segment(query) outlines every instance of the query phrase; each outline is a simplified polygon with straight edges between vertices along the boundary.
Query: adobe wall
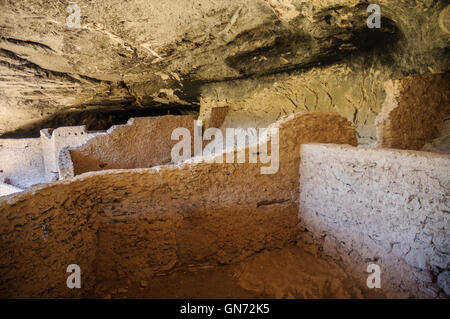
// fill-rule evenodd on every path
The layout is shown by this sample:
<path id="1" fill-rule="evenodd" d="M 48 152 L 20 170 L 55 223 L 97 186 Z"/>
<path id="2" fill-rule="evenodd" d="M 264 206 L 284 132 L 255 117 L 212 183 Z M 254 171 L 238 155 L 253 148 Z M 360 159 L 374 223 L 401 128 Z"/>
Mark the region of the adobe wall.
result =
<path id="1" fill-rule="evenodd" d="M 8 195 L 14 193 L 23 191 L 23 189 L 19 188 L 9 184 L 2 182 L 0 182 L 0 196 L 3 196 Z"/>
<path id="2" fill-rule="evenodd" d="M 450 154 L 450 117 L 445 120 L 441 130 L 440 132 L 440 136 L 426 143 L 422 149 L 422 151 L 433 152 L 435 152 L 443 154 Z"/>
<path id="3" fill-rule="evenodd" d="M 209 127 L 216 128 L 221 128 L 229 111 L 229 107 L 227 106 L 223 106 L 221 107 L 214 107 L 210 109 L 209 109 L 199 116 L 199 120 L 204 120 L 204 129 L 211 128 Z"/>
<path id="4" fill-rule="evenodd" d="M 92 265 L 95 258 L 96 248 L 97 215 L 95 192 L 91 192 L 80 183 L 56 183 L 36 185 L 23 192 L 5 197 L 0 200 L 0 298 L 43 298 L 80 297 L 95 284 L 95 279 Z M 66 273 L 67 266 L 71 264 L 77 264 L 81 267 L 82 279 L 82 289 L 67 289 L 66 280 L 70 273 Z"/>
<path id="5" fill-rule="evenodd" d="M 55 129 L 50 133 L 48 129 L 41 130 L 41 136 L 42 152 L 44 160 L 45 173 L 49 181 L 58 179 L 60 177 L 59 170 L 59 154 L 62 149 L 68 147 L 75 147 L 92 138 L 103 133 L 88 132 L 85 126 L 74 126 L 70 127 L 62 127 Z"/>
<path id="6" fill-rule="evenodd" d="M 430 74 L 428 75 L 418 75 L 410 76 L 397 80 L 390 80 L 385 83 L 386 98 L 382 106 L 382 110 L 378 115 L 376 119 L 378 147 L 419 150 L 427 143 L 440 136 L 443 129 L 445 120 L 450 120 L 450 74 Z M 443 147 L 441 144 L 440 148 L 448 151 L 450 148 L 450 144 Z"/>
<path id="7" fill-rule="evenodd" d="M 450 231 L 450 218 L 449 214 L 450 200 L 450 156 L 424 152 L 366 148 L 335 145 L 310 144 L 301 146 L 300 185 L 300 222 L 307 242 L 312 240 L 321 243 L 326 253 L 345 264 L 352 273 L 360 275 L 360 281 L 364 284 L 368 276 L 365 272 L 369 263 L 381 265 L 382 291 L 398 297 L 418 296 L 432 297 L 450 295 L 450 249 L 449 245 Z"/>
<path id="8" fill-rule="evenodd" d="M 171 160 L 171 148 L 178 142 L 170 140 L 173 129 L 181 127 L 188 128 L 193 136 L 194 117 L 190 116 L 176 116 L 170 115 L 158 117 L 133 118 L 128 121 L 127 125 L 122 125 L 114 126 L 105 133 L 97 136 L 91 139 L 77 148 L 69 150 L 71 159 L 73 163 L 74 174 L 77 175 L 91 171 L 114 169 L 142 168 L 169 163 Z"/>
<path id="9" fill-rule="evenodd" d="M 87 132 L 84 126 L 76 127 L 63 127 L 53 130 L 51 134 L 48 128 L 41 130 L 41 138 L 11 139 L 0 139 L 0 183 L 6 179 L 15 189 L 5 186 L 0 188 L 0 196 L 9 194 L 12 190 L 24 189 L 36 184 L 45 183 L 58 179 L 58 155 L 60 150 L 65 147 L 78 145 L 87 139 L 96 135 L 96 133 Z"/>
<path id="10" fill-rule="evenodd" d="M 78 174 L 89 171 L 117 168 L 149 167 L 170 162 L 170 152 L 173 145 L 178 141 L 171 141 L 170 136 L 175 127 L 184 127 L 189 128 L 192 134 L 194 120 L 192 116 L 163 116 L 132 119 L 125 125 L 114 126 L 105 132 L 88 132 L 85 126 L 61 127 L 53 130 L 49 129 L 42 129 L 40 138 L 20 139 L 0 139 L 0 181 L 7 179 L 17 188 L 26 189 L 32 185 L 69 177 Z M 220 127 L 226 114 L 226 108 L 213 109 L 205 123 L 207 127 L 215 126 Z M 11 188 L 7 186 L 0 188 L 0 196 L 11 193 Z M 79 146 L 68 154 L 60 154 L 62 150 Z"/>
<path id="11" fill-rule="evenodd" d="M 260 166 L 268 164 L 234 163 L 187 163 L 142 169 L 116 170 L 89 172 L 69 179 L 35 187 L 30 190 L 0 201 L 0 234 L 8 234 L 1 238 L 0 250 L 3 254 L 1 259 L 0 276 L 2 280 L 0 295 L 31 296 L 55 296 L 76 294 L 65 287 L 65 267 L 70 263 L 76 263 L 85 268 L 90 284 L 94 275 L 97 281 L 126 278 L 141 280 L 153 274 L 164 273 L 178 266 L 228 263 L 240 260 L 261 250 L 278 248 L 298 239 L 298 186 L 299 148 L 301 143 L 314 142 L 346 143 L 356 145 L 356 134 L 348 121 L 335 113 L 295 114 L 275 124 L 280 130 L 280 169 L 273 175 L 261 175 Z M 44 220 L 46 224 L 47 241 L 42 240 Z M 43 278 L 54 278 L 46 285 Z M 41 251 L 47 258 L 38 257 Z M 69 239 L 75 235 L 75 244 Z"/>
<path id="12" fill-rule="evenodd" d="M 0 183 L 5 179 L 9 180 L 12 185 L 16 187 L 25 189 L 34 184 L 40 183 L 46 180 L 44 170 L 44 166 L 41 147 L 40 140 L 36 138 L 30 138 L 26 139 L 0 139 Z M 0 193 L 0 196 L 5 194 L 7 193 Z"/>
<path id="13" fill-rule="evenodd" d="M 109 174 L 103 175 L 101 184 L 115 186 L 102 195 L 98 249 L 101 253 L 96 261 L 103 269 L 98 275 L 99 280 L 124 276 L 139 280 L 149 274 L 167 271 L 177 264 L 216 263 L 228 263 L 240 260 L 262 249 L 273 249 L 295 240 L 297 235 L 298 187 L 299 148 L 301 143 L 314 141 L 356 144 L 356 133 L 347 120 L 337 114 L 323 113 L 295 114 L 275 124 L 280 129 L 280 164 L 279 171 L 272 175 L 263 175 L 260 170 L 261 164 L 214 163 L 181 164 L 179 169 L 173 166 L 155 168 L 154 173 L 118 178 Z"/>

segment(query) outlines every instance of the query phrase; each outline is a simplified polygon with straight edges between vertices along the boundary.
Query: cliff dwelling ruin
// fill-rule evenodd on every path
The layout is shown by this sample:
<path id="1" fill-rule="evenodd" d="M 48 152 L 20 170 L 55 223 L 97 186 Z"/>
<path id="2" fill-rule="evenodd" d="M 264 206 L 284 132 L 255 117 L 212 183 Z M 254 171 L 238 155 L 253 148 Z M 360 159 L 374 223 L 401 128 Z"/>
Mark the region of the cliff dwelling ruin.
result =
<path id="1" fill-rule="evenodd" d="M 448 298 L 450 294 L 450 7 L 445 0 L 377 0 L 239 0 L 77 1 L 0 0 L 0 298 Z"/>

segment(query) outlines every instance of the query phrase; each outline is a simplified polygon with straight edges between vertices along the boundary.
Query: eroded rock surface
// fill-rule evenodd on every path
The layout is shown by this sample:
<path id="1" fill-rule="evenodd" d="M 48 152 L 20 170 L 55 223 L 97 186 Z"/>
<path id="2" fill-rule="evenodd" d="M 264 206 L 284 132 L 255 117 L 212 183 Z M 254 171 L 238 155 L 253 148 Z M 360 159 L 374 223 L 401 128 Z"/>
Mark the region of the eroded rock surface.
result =
<path id="1" fill-rule="evenodd" d="M 107 110 L 185 106 L 195 111 L 201 103 L 204 108 L 229 102 L 232 118 L 248 126 L 254 123 L 264 125 L 295 111 L 322 110 L 339 112 L 356 125 L 361 143 L 373 143 L 375 139 L 374 119 L 384 99 L 382 82 L 409 74 L 446 72 L 448 68 L 448 28 L 446 21 L 445 1 L 409 1 L 381 0 L 381 28 L 369 29 L 366 24 L 368 2 L 355 0 L 336 1 L 269 0 L 225 1 L 214 0 L 152 1 L 78 1 L 81 17 L 80 28 L 67 27 L 67 3 L 32 0 L 20 1 L 1 0 L 0 21 L 0 93 L 2 97 L 0 124 L 0 133 L 17 132 L 24 134 L 30 131 L 30 125 L 51 120 L 53 115 L 74 110 Z"/>

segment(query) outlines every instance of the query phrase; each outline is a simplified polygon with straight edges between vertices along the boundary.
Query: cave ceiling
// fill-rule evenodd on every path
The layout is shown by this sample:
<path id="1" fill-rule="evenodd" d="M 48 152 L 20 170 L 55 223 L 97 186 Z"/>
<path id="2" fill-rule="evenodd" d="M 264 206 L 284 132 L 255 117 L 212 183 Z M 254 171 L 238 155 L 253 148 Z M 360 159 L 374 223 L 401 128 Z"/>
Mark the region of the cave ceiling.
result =
<path id="1" fill-rule="evenodd" d="M 391 78 L 420 73 L 447 72 L 449 55 L 448 10 L 446 1 L 412 1 L 382 0 L 378 1 L 382 11 L 382 28 L 369 29 L 366 24 L 368 2 L 353 0 L 317 0 L 307 1 L 285 0 L 170 0 L 146 1 L 142 0 L 74 1 L 80 10 L 80 25 L 69 26 L 72 12 L 69 8 L 70 1 L 23 0 L 19 1 L 0 0 L 0 94 L 2 102 L 0 106 L 0 135 L 33 132 L 57 119 L 84 111 L 115 112 L 126 110 L 174 110 L 180 113 L 198 111 L 201 87 L 211 83 L 224 83 L 241 79 L 259 80 L 271 75 L 275 81 L 278 75 L 306 72 L 313 68 L 326 68 L 338 63 L 358 64 L 387 72 Z"/>

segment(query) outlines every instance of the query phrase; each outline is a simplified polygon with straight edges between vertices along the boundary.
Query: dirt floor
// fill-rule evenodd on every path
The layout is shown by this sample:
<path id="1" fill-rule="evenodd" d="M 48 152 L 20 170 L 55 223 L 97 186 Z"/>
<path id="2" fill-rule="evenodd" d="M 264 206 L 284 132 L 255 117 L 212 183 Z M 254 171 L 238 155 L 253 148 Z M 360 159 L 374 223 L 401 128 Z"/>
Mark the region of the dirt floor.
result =
<path id="1" fill-rule="evenodd" d="M 309 252 L 296 245 L 291 245 L 279 250 L 261 252 L 242 262 L 237 264 L 213 267 L 209 266 L 197 266 L 192 269 L 177 270 L 167 275 L 154 277 L 141 282 L 104 282 L 97 284 L 94 298 L 156 298 L 186 298 L 190 299 L 203 298 L 342 298 L 385 298 L 382 294 L 364 287 L 351 278 L 345 271 L 334 262 L 324 257 L 318 257 L 318 254 Z"/>

